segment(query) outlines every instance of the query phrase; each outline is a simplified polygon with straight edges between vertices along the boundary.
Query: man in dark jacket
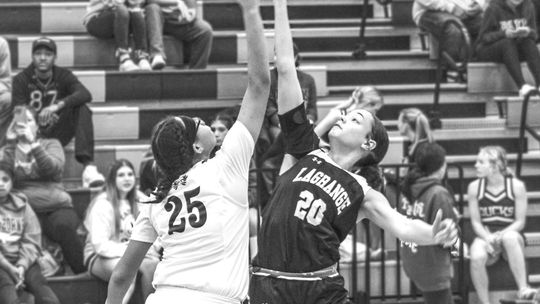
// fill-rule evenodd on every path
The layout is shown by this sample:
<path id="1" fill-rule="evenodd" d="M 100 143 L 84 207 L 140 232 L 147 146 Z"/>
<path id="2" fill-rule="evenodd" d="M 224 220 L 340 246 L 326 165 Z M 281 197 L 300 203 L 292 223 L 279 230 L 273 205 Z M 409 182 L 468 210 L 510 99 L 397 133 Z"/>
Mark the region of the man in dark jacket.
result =
<path id="1" fill-rule="evenodd" d="M 64 68 L 56 66 L 57 50 L 56 44 L 51 38 L 41 37 L 33 42 L 32 49 L 32 63 L 25 69 L 14 77 L 13 82 L 12 101 L 14 106 L 21 105 L 31 106 L 38 114 L 38 122 L 42 136 L 58 139 L 64 147 L 75 137 L 75 156 L 78 162 L 84 166 L 83 177 L 83 187 L 96 187 L 104 184 L 104 177 L 97 171 L 97 167 L 93 164 L 94 152 L 94 139 L 91 112 L 86 105 L 92 98 L 91 94 L 72 72 Z"/>

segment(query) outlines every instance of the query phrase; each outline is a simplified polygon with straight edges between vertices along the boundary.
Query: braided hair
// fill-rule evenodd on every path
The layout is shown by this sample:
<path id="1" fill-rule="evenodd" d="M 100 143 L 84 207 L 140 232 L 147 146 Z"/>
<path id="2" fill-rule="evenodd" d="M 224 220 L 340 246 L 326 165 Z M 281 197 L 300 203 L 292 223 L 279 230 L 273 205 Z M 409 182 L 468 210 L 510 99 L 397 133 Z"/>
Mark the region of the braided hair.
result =
<path id="1" fill-rule="evenodd" d="M 151 140 L 151 147 L 157 167 L 159 177 L 156 189 L 153 193 L 156 197 L 156 200 L 150 203 L 159 203 L 166 197 L 176 179 L 181 175 L 187 172 L 192 166 L 195 153 L 193 147 L 196 136 L 196 123 L 192 118 L 185 116 L 176 117 L 170 116 L 162 120 L 154 127 Z"/>

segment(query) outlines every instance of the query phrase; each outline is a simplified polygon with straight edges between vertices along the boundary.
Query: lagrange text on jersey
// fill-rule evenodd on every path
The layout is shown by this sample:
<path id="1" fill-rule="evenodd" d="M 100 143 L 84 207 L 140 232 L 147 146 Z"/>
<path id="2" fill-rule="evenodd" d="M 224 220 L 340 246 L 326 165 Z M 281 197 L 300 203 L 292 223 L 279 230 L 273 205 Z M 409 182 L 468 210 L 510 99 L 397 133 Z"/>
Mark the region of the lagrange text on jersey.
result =
<path id="1" fill-rule="evenodd" d="M 306 173 L 305 173 L 308 168 L 304 167 L 300 171 L 293 180 L 293 182 L 307 182 L 317 186 L 327 193 L 334 201 L 337 209 L 338 216 L 345 208 L 351 204 L 348 193 L 345 190 L 338 182 L 323 172 L 316 169 L 313 169 Z"/>

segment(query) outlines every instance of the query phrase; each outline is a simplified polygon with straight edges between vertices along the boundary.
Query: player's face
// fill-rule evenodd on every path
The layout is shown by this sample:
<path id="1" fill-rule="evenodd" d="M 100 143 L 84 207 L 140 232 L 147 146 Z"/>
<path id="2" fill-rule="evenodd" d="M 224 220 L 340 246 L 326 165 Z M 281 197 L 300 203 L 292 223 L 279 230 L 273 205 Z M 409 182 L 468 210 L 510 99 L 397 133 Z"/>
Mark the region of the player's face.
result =
<path id="1" fill-rule="evenodd" d="M 482 152 L 478 154 L 477 159 L 475 165 L 476 173 L 477 177 L 482 178 L 489 176 L 493 173 L 495 169 L 493 165 L 489 160 L 489 156 L 486 154 Z"/>
<path id="2" fill-rule="evenodd" d="M 221 146 L 224 138 L 228 131 L 228 129 L 222 121 L 217 120 L 212 123 L 211 128 L 215 136 L 217 146 Z"/>
<path id="3" fill-rule="evenodd" d="M 5 199 L 10 192 L 12 188 L 12 180 L 8 174 L 4 171 L 0 169 L 0 200 L 1 200 Z"/>
<path id="4" fill-rule="evenodd" d="M 125 195 L 131 191 L 134 188 L 135 184 L 135 175 L 133 171 L 130 167 L 126 166 L 121 166 L 123 167 L 120 167 L 116 174 L 116 186 L 121 196 Z"/>
<path id="5" fill-rule="evenodd" d="M 329 133 L 329 137 L 331 145 L 335 142 L 353 149 L 356 149 L 366 142 L 367 137 L 371 133 L 374 120 L 373 115 L 369 111 L 363 110 L 355 110 L 342 117 L 331 129 Z"/>
<path id="6" fill-rule="evenodd" d="M 207 126 L 203 120 L 196 118 L 195 119 L 198 125 L 196 139 L 197 144 L 203 148 L 203 153 L 205 157 L 209 157 L 210 153 L 216 145 L 216 137 L 213 132 L 210 126 Z"/>
<path id="7" fill-rule="evenodd" d="M 34 67 L 40 72 L 47 72 L 51 70 L 55 62 L 56 56 L 52 51 L 47 48 L 43 47 L 36 49 L 32 56 L 32 59 Z"/>

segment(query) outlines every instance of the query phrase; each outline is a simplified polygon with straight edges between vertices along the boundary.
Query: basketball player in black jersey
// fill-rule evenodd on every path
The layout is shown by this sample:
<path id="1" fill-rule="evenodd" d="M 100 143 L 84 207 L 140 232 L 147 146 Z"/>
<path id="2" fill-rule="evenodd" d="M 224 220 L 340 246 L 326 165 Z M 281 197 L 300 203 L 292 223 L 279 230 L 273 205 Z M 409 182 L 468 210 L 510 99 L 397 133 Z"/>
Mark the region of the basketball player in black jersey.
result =
<path id="1" fill-rule="evenodd" d="M 527 198 L 525 184 L 513 176 L 508 168 L 505 150 L 499 146 L 488 146 L 481 149 L 477 157 L 475 166 L 478 178 L 468 185 L 468 200 L 472 227 L 477 236 L 471 246 L 471 277 L 481 304 L 489 304 L 488 279 L 486 267 L 496 262 L 502 254 L 508 262 L 519 290 L 518 299 L 533 299 L 538 292 L 527 285 L 524 251 L 524 241 L 521 231 L 525 226 L 527 207 Z"/>
<path id="2" fill-rule="evenodd" d="M 318 149 L 318 138 L 308 120 L 302 102 L 302 96 L 295 69 L 291 34 L 288 20 L 286 0 L 274 0 L 278 81 L 278 111 L 286 144 L 286 152 L 294 157 L 285 161 L 272 196 L 262 214 L 262 223 L 258 240 L 259 252 L 253 263 L 253 273 L 250 284 L 250 299 L 252 304 L 279 304 L 347 303 L 347 292 L 344 287 L 344 281 L 336 269 L 339 258 L 339 245 L 351 228 L 355 226 L 358 217 L 366 217 L 403 240 L 423 244 L 442 244 L 448 246 L 457 240 L 457 230 L 451 222 L 442 220 L 439 211 L 433 226 L 417 220 L 409 220 L 391 208 L 382 194 L 370 188 L 364 177 L 351 173 L 354 168 L 374 166 L 384 157 L 388 147 L 388 136 L 382 123 L 368 111 L 356 110 L 344 116 L 329 132 L 330 150 Z"/>

